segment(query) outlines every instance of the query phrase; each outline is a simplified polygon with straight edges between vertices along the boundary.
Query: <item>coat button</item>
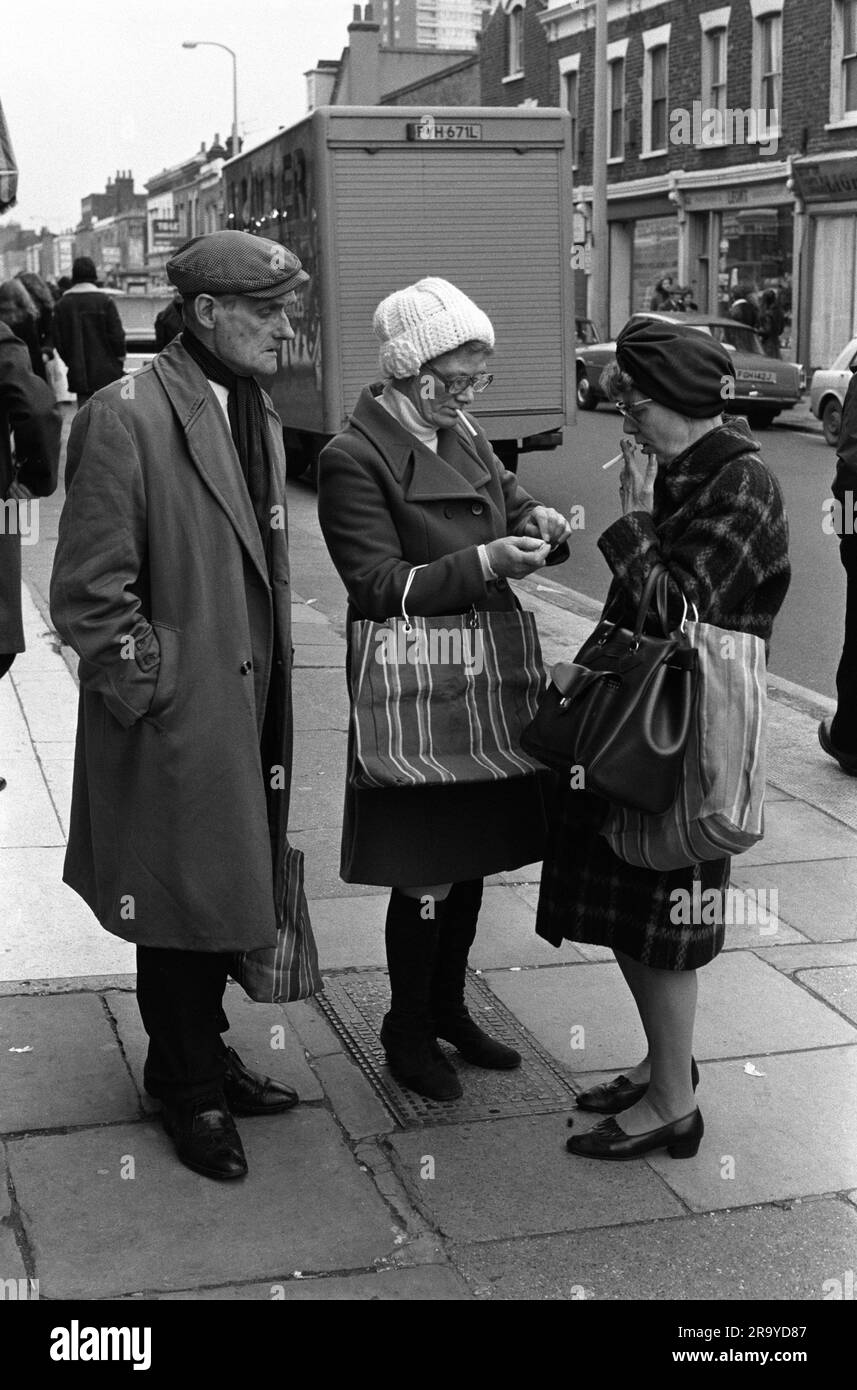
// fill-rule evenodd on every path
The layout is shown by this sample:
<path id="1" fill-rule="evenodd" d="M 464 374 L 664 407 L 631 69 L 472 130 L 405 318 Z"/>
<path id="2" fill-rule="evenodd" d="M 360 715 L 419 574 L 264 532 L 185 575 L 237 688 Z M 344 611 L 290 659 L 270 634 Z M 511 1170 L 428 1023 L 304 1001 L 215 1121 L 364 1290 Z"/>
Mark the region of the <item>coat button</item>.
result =
<path id="1" fill-rule="evenodd" d="M 241 674 L 246 675 L 252 671 L 252 662 L 249 660 L 245 660 L 242 664 L 240 668 Z"/>
<path id="2" fill-rule="evenodd" d="M 471 505 L 471 511 L 473 515 L 478 516 L 482 514 L 484 510 L 483 504 L 478 502 Z"/>
<path id="3" fill-rule="evenodd" d="M 446 519 L 451 519 L 453 516 L 453 509 L 447 506 L 444 510 L 443 514 Z"/>

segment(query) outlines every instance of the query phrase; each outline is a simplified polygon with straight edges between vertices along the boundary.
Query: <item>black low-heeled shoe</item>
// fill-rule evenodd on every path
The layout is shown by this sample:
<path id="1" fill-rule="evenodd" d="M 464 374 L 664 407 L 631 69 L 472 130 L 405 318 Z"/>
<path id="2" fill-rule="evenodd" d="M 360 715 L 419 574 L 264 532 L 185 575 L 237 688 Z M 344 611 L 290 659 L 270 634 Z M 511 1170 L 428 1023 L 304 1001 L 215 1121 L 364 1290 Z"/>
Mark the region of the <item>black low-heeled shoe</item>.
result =
<path id="1" fill-rule="evenodd" d="M 601 1122 L 585 1134 L 569 1138 L 566 1142 L 567 1151 L 581 1156 L 612 1161 L 622 1161 L 634 1159 L 665 1146 L 671 1158 L 679 1159 L 691 1158 L 697 1154 L 704 1132 L 704 1125 L 701 1113 L 697 1108 L 691 1114 L 640 1135 L 627 1135 L 612 1116 Z"/>
<path id="2" fill-rule="evenodd" d="M 610 1082 L 593 1088 L 578 1095 L 575 1101 L 576 1108 L 586 1111 L 610 1115 L 619 1113 L 630 1108 L 645 1094 L 648 1088 L 648 1083 L 633 1083 L 625 1075 L 619 1075 Z M 696 1091 L 699 1081 L 699 1073 L 694 1057 L 691 1061 L 691 1077 L 693 1090 Z"/>

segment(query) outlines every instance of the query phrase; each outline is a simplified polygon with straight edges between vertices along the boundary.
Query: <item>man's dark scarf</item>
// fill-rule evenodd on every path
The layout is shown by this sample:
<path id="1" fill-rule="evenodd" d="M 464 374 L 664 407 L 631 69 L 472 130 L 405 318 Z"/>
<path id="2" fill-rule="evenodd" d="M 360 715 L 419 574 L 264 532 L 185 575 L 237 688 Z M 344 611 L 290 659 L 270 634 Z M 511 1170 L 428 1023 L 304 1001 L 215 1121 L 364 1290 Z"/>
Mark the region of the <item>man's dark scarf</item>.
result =
<path id="1" fill-rule="evenodd" d="M 257 520 L 269 570 L 271 562 L 271 516 L 269 508 L 269 492 L 271 469 L 268 447 L 268 430 L 267 415 L 262 392 L 254 377 L 235 374 L 198 339 L 186 326 L 181 335 L 181 344 L 208 378 L 229 389 L 228 418 L 231 432 Z"/>

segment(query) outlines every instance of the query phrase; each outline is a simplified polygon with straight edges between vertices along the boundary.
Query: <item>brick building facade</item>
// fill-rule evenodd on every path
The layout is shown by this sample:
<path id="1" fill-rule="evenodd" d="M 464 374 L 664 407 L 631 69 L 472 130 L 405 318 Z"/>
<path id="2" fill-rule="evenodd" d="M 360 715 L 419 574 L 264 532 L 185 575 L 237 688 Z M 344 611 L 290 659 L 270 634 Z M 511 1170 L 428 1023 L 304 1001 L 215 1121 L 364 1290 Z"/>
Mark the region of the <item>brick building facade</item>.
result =
<path id="1" fill-rule="evenodd" d="M 615 333 L 629 313 L 648 306 L 656 280 L 668 273 L 689 287 L 701 310 L 722 311 L 741 289 L 777 288 L 792 318 L 790 353 L 811 367 L 830 360 L 857 326 L 857 0 L 674 0 L 608 0 L 608 208 L 610 291 L 609 332 Z M 595 0 L 500 0 L 484 31 L 481 54 L 482 100 L 485 105 L 568 105 L 575 130 L 575 194 L 581 212 L 591 209 L 595 31 Z"/>

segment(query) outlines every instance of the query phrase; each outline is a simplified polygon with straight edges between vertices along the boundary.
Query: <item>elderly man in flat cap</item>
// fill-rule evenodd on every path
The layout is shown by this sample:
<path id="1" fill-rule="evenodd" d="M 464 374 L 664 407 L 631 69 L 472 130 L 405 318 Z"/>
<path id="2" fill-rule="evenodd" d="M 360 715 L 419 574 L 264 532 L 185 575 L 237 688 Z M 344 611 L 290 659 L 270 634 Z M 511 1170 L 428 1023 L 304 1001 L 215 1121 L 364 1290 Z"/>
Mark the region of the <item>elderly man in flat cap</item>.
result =
<path id="1" fill-rule="evenodd" d="M 137 997 L 150 1042 L 144 1076 L 147 1091 L 162 1100 L 164 1124 L 183 1163 L 210 1178 L 241 1178 L 248 1168 L 233 1116 L 277 1113 L 298 1103 L 294 1090 L 249 1071 L 220 1035 L 229 1027 L 221 1003 L 232 954 L 275 944 L 284 909 L 283 875 L 291 767 L 291 662 L 289 573 L 285 523 L 285 468 L 281 423 L 255 378 L 276 373 L 282 343 L 294 336 L 287 316 L 307 275 L 286 248 L 243 232 L 225 231 L 194 238 L 175 255 L 166 270 L 183 299 L 184 331 L 141 372 L 98 391 L 76 418 L 69 438 L 65 500 L 52 580 L 51 607 L 56 629 L 80 656 L 80 706 L 65 881 L 82 896 L 107 930 L 137 945 Z"/>

